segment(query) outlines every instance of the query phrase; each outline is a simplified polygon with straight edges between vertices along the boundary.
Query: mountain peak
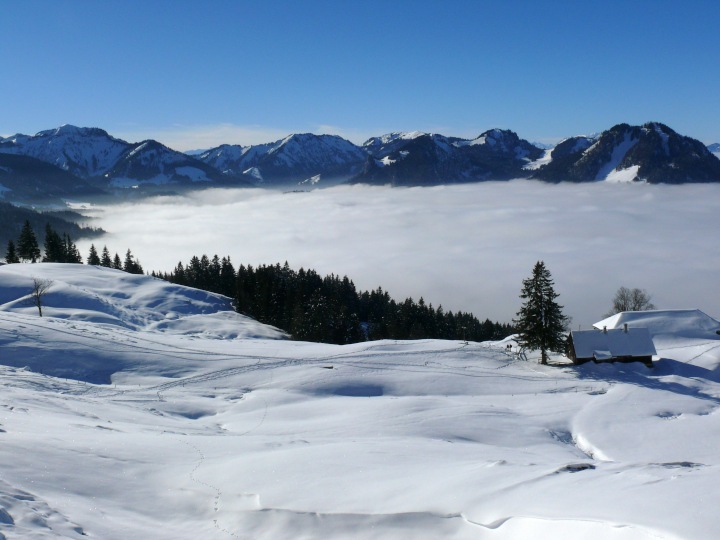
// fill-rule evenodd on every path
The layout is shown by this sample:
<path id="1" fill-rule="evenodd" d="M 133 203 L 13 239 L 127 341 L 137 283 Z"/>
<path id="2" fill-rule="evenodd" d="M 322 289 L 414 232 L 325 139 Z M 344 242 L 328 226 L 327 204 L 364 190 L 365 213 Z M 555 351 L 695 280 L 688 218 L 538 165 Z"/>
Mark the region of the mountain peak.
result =
<path id="1" fill-rule="evenodd" d="M 720 182 L 720 163 L 703 144 L 692 138 L 680 135 L 664 124 L 657 122 L 648 122 L 640 126 L 631 126 L 624 123 L 615 125 L 593 140 L 578 137 L 569 139 L 558 145 L 552 152 L 552 161 L 538 170 L 533 177 L 553 181 L 569 181 L 582 182 L 594 180 L 619 181 L 641 181 L 657 183 Z"/>
<path id="2" fill-rule="evenodd" d="M 41 131 L 34 136 L 22 135 L 15 135 L 8 143 L 3 145 L 2 152 L 25 155 L 49 163 L 84 179 L 100 176 L 108 171 L 131 145 L 124 141 L 112 137 L 106 132 L 99 128 L 85 128 L 67 124 L 57 128 Z"/>
<path id="3" fill-rule="evenodd" d="M 38 137 L 66 137 L 70 136 L 93 137 L 103 137 L 112 138 L 107 132 L 99 128 L 80 127 L 70 124 L 63 124 L 57 128 L 38 132 L 35 136 Z"/>

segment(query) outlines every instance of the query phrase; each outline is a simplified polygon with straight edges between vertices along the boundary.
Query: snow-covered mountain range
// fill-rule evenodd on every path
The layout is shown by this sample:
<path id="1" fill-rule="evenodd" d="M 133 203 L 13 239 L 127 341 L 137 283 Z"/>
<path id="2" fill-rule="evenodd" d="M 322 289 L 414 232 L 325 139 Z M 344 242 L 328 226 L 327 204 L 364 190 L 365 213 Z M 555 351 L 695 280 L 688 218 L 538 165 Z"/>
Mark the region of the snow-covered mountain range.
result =
<path id="1" fill-rule="evenodd" d="M 651 369 L 640 363 L 569 365 L 558 355 L 546 367 L 519 358 L 514 340 L 482 343 L 438 340 L 366 342 L 343 346 L 284 340 L 283 333 L 233 312 L 228 298 L 106 268 L 48 263 L 0 265 L 0 441 L 0 537 L 11 539 L 204 539 L 247 538 L 279 540 L 301 538 L 508 540 L 522 538 L 580 538 L 591 540 L 717 539 L 720 529 L 715 493 L 720 477 L 720 323 L 695 311 L 663 312 L 641 322 L 650 329 L 658 353 Z M 33 277 L 50 280 L 42 318 L 28 301 Z"/>
<path id="2" fill-rule="evenodd" d="M 315 134 L 294 134 L 272 143 L 245 147 L 234 145 L 224 145 L 207 151 L 199 155 L 200 160 L 225 174 L 237 175 L 244 174 L 252 176 L 258 185 L 289 184 L 296 184 L 307 178 L 320 175 L 325 183 L 345 180 L 358 171 L 366 156 L 362 149 L 341 137 L 332 135 L 316 135 Z"/>
<path id="3" fill-rule="evenodd" d="M 421 132 L 398 132 L 371 138 L 361 146 L 333 135 L 293 134 L 275 142 L 250 146 L 224 145 L 191 155 L 175 151 L 155 141 L 129 143 L 113 137 L 101 129 L 66 126 L 29 136 L 20 134 L 0 139 L 1 192 L 8 201 L 23 197 L 17 179 L 22 177 L 25 190 L 47 195 L 61 192 L 78 196 L 117 191 L 132 187 L 150 191 L 185 189 L 214 186 L 244 186 L 285 187 L 303 185 L 330 185 L 341 182 L 401 185 L 431 185 L 517 178 L 533 178 L 552 182 L 643 181 L 654 183 L 720 182 L 720 163 L 717 144 L 709 148 L 698 141 L 678 134 L 661 123 L 649 123 L 642 126 L 617 125 L 597 135 L 571 137 L 548 149 L 535 146 L 509 130 L 491 129 L 471 140 Z M 47 164 L 65 172 L 67 176 L 48 174 Z M 48 177 L 64 186 L 61 190 L 47 187 Z M 8 155 L 24 156 L 24 161 L 9 162 Z"/>
<path id="4" fill-rule="evenodd" d="M 434 185 L 446 183 L 472 182 L 492 179 L 503 180 L 525 176 L 522 166 L 542 156 L 542 150 L 521 139 L 513 131 L 495 129 L 485 132 L 475 139 L 469 140 L 419 132 L 409 133 L 396 133 L 368 140 L 364 145 L 368 155 L 363 171 L 350 181 L 358 183 L 405 185 Z"/>
<path id="5" fill-rule="evenodd" d="M 155 141 L 150 140 L 132 144 L 113 137 L 103 130 L 96 128 L 82 128 L 66 125 L 59 128 L 40 132 L 33 136 L 19 134 L 0 139 L 0 164 L 6 155 L 25 156 L 22 166 L 22 175 L 30 181 L 25 182 L 25 187 L 49 195 L 53 191 L 42 187 L 43 182 L 47 183 L 49 176 L 60 178 L 60 172 L 66 173 L 62 178 L 62 184 L 72 184 L 71 176 L 75 178 L 75 196 L 91 196 L 106 193 L 116 188 L 155 187 L 171 184 L 175 187 L 190 185 L 231 185 L 250 186 L 243 179 L 225 175 L 191 156 L 173 150 Z M 20 166 L 13 163 L 4 167 L 9 179 L 20 175 Z M 54 167 L 58 172 L 48 175 L 47 164 Z M 5 185 L 14 195 L 16 190 Z M 85 186 L 92 185 L 92 189 Z"/>

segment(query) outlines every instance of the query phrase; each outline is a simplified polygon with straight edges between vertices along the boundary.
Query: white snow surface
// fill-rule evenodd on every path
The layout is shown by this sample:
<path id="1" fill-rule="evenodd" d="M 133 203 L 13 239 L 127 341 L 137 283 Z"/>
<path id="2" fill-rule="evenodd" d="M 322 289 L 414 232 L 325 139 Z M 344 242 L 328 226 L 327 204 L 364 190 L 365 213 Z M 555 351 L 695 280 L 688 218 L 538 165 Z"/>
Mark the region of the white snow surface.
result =
<path id="1" fill-rule="evenodd" d="M 538 159 L 534 161 L 529 162 L 523 166 L 523 169 L 528 170 L 536 170 L 545 165 L 549 164 L 552 160 L 552 152 L 554 148 L 545 150 L 543 155 Z"/>
<path id="2" fill-rule="evenodd" d="M 626 183 L 635 181 L 638 177 L 638 174 L 640 166 L 639 165 L 635 165 L 624 169 L 614 169 L 609 173 L 605 177 L 605 181 L 611 183 Z"/>
<path id="3" fill-rule="evenodd" d="M 96 266 L 45 263 L 37 265 L 13 264 L 0 266 L 0 312 L 10 312 L 33 315 L 37 310 L 28 298 L 33 278 L 48 279 L 53 283 L 43 300 L 43 314 L 50 317 L 115 326 L 134 331 L 161 331 L 169 333 L 195 334 L 222 339 L 232 339 L 240 337 L 282 337 L 282 333 L 234 312 L 230 299 L 221 295 L 181 286 L 144 275 L 134 275 L 118 270 Z"/>
<path id="4" fill-rule="evenodd" d="M 707 336 L 703 345 L 682 336 L 667 341 L 652 369 L 641 365 L 540 365 L 514 358 L 505 347 L 515 342 L 385 341 L 339 346 L 277 340 L 278 332 L 239 316 L 233 321 L 238 335 L 207 335 L 222 318 L 233 316 L 226 298 L 112 270 L 76 265 L 39 264 L 0 266 L 0 441 L 0 533 L 7 538 L 198 539 L 252 538 L 465 539 L 694 539 L 720 536 L 720 520 L 714 495 L 720 476 L 720 386 L 717 372 L 705 366 L 720 337 Z M 53 280 L 43 318 L 24 304 L 31 276 Z"/>

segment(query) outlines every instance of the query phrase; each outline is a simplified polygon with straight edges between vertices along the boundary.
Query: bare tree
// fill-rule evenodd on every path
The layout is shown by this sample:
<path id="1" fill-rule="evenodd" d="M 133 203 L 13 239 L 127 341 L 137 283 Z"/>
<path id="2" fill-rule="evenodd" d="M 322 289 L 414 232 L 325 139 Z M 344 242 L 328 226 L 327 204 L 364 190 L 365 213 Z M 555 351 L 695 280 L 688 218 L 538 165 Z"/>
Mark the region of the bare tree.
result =
<path id="1" fill-rule="evenodd" d="M 33 284 L 31 292 L 31 300 L 33 304 L 37 307 L 39 312 L 39 316 L 42 317 L 42 312 L 43 300 L 45 295 L 49 289 L 53 284 L 51 280 L 34 277 L 33 280 Z"/>
<path id="2" fill-rule="evenodd" d="M 651 301 L 651 297 L 646 290 L 637 288 L 630 289 L 622 285 L 615 294 L 611 311 L 607 314 L 608 316 L 625 311 L 644 311 L 657 309 Z"/>

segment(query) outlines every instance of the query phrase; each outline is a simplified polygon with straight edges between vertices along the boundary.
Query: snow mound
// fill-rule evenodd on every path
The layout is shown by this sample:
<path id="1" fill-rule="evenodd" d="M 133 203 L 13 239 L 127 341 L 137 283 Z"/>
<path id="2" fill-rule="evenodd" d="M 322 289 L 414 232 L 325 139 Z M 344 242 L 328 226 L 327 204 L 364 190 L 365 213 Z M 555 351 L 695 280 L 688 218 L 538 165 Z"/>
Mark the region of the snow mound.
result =
<path id="1" fill-rule="evenodd" d="M 0 267 L 0 311 L 37 315 L 37 308 L 31 303 L 30 294 L 34 278 L 49 280 L 52 284 L 43 299 L 43 316 L 48 317 L 123 327 L 130 330 L 141 330 L 190 335 L 197 334 L 218 339 L 234 339 L 252 337 L 275 339 L 286 337 L 281 331 L 234 312 L 230 298 L 221 295 L 173 284 L 150 276 L 129 274 L 123 271 L 101 267 L 73 264 L 42 263 L 38 264 L 13 264 Z"/>
<path id="2" fill-rule="evenodd" d="M 719 337 L 716 332 L 720 329 L 720 322 L 701 311 L 696 309 L 686 310 L 658 310 L 621 312 L 594 324 L 596 328 L 601 329 L 605 326 L 609 329 L 622 328 L 625 323 L 629 327 L 647 327 L 652 337 L 664 335 L 689 338 L 714 339 Z"/>

